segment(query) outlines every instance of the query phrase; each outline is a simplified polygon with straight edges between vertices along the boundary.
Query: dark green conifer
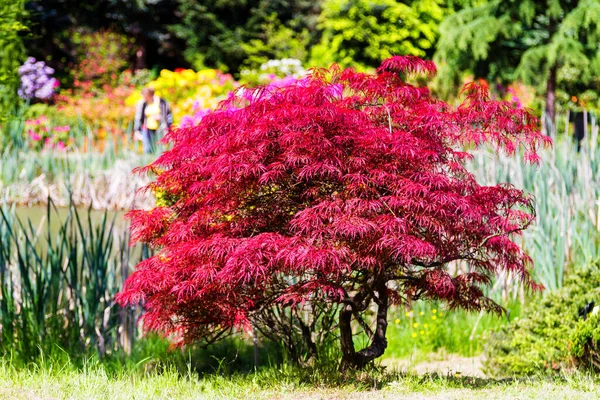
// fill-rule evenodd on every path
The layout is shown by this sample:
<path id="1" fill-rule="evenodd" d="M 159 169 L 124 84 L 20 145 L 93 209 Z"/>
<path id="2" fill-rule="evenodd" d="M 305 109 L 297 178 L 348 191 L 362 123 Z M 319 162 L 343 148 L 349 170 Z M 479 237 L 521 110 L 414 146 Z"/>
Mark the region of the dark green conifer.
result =
<path id="1" fill-rule="evenodd" d="M 555 132 L 555 121 L 557 94 L 562 91 L 575 96 L 600 89 L 600 53 L 598 45 L 600 37 L 600 0 L 496 0 L 481 2 L 448 17 L 440 27 L 440 38 L 436 55 L 437 63 L 442 66 L 440 73 L 443 87 L 451 87 L 458 79 L 458 71 L 468 70 L 478 77 L 482 77 L 492 81 L 509 81 L 519 79 L 534 86 L 545 95 L 545 128 L 550 132 Z"/>

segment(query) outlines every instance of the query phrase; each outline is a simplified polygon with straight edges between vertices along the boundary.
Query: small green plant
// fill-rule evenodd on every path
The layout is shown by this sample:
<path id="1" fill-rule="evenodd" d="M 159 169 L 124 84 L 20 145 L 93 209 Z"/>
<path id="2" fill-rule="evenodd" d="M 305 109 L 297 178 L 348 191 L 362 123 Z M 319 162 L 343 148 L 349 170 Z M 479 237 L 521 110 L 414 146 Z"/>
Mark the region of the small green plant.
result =
<path id="1" fill-rule="evenodd" d="M 522 317 L 492 333 L 485 352 L 487 359 L 484 364 L 487 376 L 526 376 L 534 374 L 552 374 L 574 368 L 571 353 L 571 348 L 583 357 L 587 357 L 586 349 L 591 345 L 588 340 L 594 333 L 578 327 L 579 312 L 589 301 L 600 298 L 600 271 L 599 264 L 595 263 L 586 267 L 581 267 L 568 276 L 564 286 L 553 292 L 549 292 L 527 304 Z M 582 331 L 576 334 L 578 328 Z"/>
<path id="2" fill-rule="evenodd" d="M 156 201 L 156 207 L 168 207 L 172 206 L 179 200 L 181 196 L 168 190 L 167 188 L 161 187 L 157 187 L 153 190 Z"/>
<path id="3" fill-rule="evenodd" d="M 600 315 L 596 313 L 586 320 L 580 322 L 577 326 L 571 337 L 571 353 L 575 362 L 581 369 L 590 370 L 596 372 L 600 370 Z"/>

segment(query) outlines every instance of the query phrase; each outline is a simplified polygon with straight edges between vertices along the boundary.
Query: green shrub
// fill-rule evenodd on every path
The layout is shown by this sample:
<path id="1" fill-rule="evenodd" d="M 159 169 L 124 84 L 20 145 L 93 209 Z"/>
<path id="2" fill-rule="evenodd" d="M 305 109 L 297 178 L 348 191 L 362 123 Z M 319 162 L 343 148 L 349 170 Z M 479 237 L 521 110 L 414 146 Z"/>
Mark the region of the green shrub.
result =
<path id="1" fill-rule="evenodd" d="M 600 315 L 596 313 L 586 320 L 579 323 L 571 337 L 571 354 L 575 363 L 579 368 L 596 372 L 600 371 Z"/>
<path id="2" fill-rule="evenodd" d="M 571 339 L 578 328 L 578 311 L 590 301 L 597 298 L 600 291 L 600 271 L 598 262 L 589 266 L 575 270 L 567 279 L 562 288 L 534 299 L 524 308 L 522 319 L 517 319 L 492 333 L 485 350 L 486 358 L 484 363 L 485 371 L 488 376 L 522 376 L 536 374 L 550 374 L 573 367 L 573 358 L 571 352 Z"/>
<path id="3" fill-rule="evenodd" d="M 173 342 L 148 331 L 142 338 L 134 341 L 132 352 L 128 354 L 120 350 L 114 352 L 99 360 L 108 373 L 117 374 L 121 371 L 156 372 L 162 373 L 173 369 L 183 375 L 189 372 L 200 374 L 208 374 L 216 372 L 225 375 L 240 373 L 248 373 L 254 370 L 255 366 L 254 350 L 252 339 L 244 335 L 234 335 L 223 340 L 205 347 L 198 345 L 189 345 L 184 348 L 173 346 Z M 261 338 L 258 344 L 258 367 L 280 366 L 285 360 L 284 350 L 280 344 Z M 83 360 L 76 355 L 71 355 L 70 361 L 77 367 L 83 366 Z"/>
<path id="4" fill-rule="evenodd" d="M 22 35 L 28 28 L 23 24 L 26 17 L 25 6 L 25 1 L 21 0 L 5 1 L 0 2 L 0 122 L 7 117 L 7 113 L 11 112 L 20 101 L 17 95 L 20 83 L 18 68 L 25 59 L 25 50 L 22 41 Z"/>

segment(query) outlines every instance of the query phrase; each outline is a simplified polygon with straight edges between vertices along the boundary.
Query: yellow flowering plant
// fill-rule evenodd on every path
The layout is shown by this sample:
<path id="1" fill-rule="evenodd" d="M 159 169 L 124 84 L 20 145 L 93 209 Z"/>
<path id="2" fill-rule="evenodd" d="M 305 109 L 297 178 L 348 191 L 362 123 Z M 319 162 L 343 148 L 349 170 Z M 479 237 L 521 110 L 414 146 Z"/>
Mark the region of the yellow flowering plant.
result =
<path id="1" fill-rule="evenodd" d="M 173 112 L 175 124 L 180 125 L 185 121 L 185 117 L 194 115 L 199 110 L 213 109 L 232 91 L 239 85 L 229 74 L 225 74 L 217 70 L 211 69 L 196 71 L 189 69 L 177 69 L 174 71 L 162 70 L 158 78 L 150 82 L 148 86 L 153 88 L 159 96 L 170 102 Z M 141 90 L 137 90 L 128 97 L 127 104 L 133 106 L 142 98 Z"/>

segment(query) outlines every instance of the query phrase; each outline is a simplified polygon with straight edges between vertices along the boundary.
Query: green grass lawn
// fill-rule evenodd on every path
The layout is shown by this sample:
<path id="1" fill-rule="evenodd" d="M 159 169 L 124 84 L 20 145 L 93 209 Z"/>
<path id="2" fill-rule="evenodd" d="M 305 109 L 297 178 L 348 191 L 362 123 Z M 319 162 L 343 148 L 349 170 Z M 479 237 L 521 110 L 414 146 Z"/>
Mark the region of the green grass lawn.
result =
<path id="1" fill-rule="evenodd" d="M 144 374 L 136 372 L 109 374 L 100 366 L 78 369 L 69 366 L 63 367 L 48 366 L 42 367 L 15 368 L 5 361 L 0 367 L 0 399 L 237 399 L 405 399 L 576 399 L 596 399 L 600 397 L 600 383 L 590 376 L 564 376 L 556 380 L 536 379 L 515 381 L 507 380 L 500 381 L 479 378 L 431 375 L 404 375 L 392 372 L 370 371 L 343 378 L 335 374 L 324 375 L 288 368 L 265 368 L 256 373 L 230 375 L 226 376 L 215 373 L 200 377 L 190 374 L 183 376 L 171 370 Z"/>
<path id="2" fill-rule="evenodd" d="M 341 376 L 337 370 L 338 354 L 333 347 L 318 366 L 302 368 L 288 366 L 276 343 L 264 342 L 260 347 L 258 372 L 253 372 L 253 347 L 249 341 L 238 338 L 229 338 L 206 349 L 192 347 L 184 351 L 170 351 L 168 342 L 152 335 L 136 342 L 133 353 L 129 355 L 117 353 L 100 360 L 96 355 L 75 357 L 58 347 L 51 353 L 40 353 L 34 362 L 9 353 L 0 358 L 0 399 L 278 399 L 505 399 L 600 399 L 600 378 L 580 374 L 522 380 L 499 380 L 484 378 L 481 370 L 482 350 L 488 330 L 507 322 L 505 317 L 459 311 L 450 312 L 438 306 L 418 304 L 410 310 L 399 309 L 393 311 L 388 334 L 389 346 L 385 356 L 379 361 L 380 365 L 367 371 Z M 513 308 L 511 316 L 518 315 L 519 310 Z"/>
<path id="3" fill-rule="evenodd" d="M 152 335 L 137 341 L 132 355 L 117 354 L 99 361 L 97 356 L 72 357 L 58 347 L 52 354 L 41 353 L 35 362 L 24 360 L 15 355 L 6 354 L 0 361 L 0 399 L 300 399 L 496 399 L 600 399 L 600 380 L 585 375 L 570 375 L 555 379 L 497 380 L 483 378 L 476 361 L 480 362 L 485 332 L 507 320 L 501 317 L 460 312 L 449 312 L 434 305 L 418 305 L 410 310 L 394 310 L 388 335 L 389 349 L 379 362 L 385 366 L 346 376 L 339 376 L 336 364 L 339 354 L 332 349 L 331 359 L 318 367 L 298 368 L 288 366 L 274 343 L 264 342 L 260 349 L 260 369 L 253 373 L 253 349 L 250 343 L 239 338 L 228 339 L 207 349 L 194 348 L 184 351 L 169 351 L 169 343 Z M 393 371 L 408 369 L 412 372 L 408 374 Z M 453 374 L 462 370 L 462 376 Z"/>

